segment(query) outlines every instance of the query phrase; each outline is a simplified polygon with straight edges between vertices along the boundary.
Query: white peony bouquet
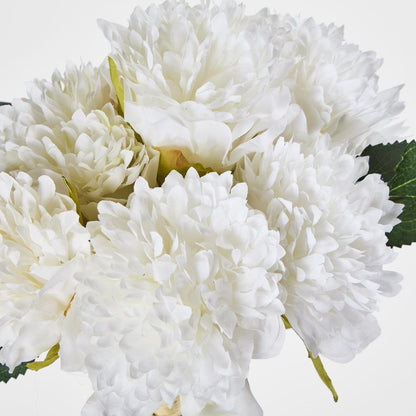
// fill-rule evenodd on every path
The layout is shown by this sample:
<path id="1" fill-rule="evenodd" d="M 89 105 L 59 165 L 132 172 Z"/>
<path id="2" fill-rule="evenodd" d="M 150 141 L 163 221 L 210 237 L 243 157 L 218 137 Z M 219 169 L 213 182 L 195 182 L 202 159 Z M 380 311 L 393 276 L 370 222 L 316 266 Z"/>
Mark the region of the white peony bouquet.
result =
<path id="1" fill-rule="evenodd" d="M 404 106 L 399 100 L 400 87 L 379 91 L 377 71 L 382 62 L 373 54 L 344 41 L 342 29 L 263 10 L 252 16 L 245 13 L 244 6 L 231 0 L 216 4 L 205 1 L 192 7 L 182 0 L 169 0 L 162 4 L 134 10 L 127 27 L 100 20 L 99 25 L 112 46 L 101 66 L 68 64 L 64 73 L 56 71 L 50 80 L 35 80 L 29 85 L 27 97 L 0 104 L 0 380 L 5 382 L 29 370 L 37 371 L 60 358 L 62 370 L 87 372 L 95 391 L 82 410 L 83 416 L 262 416 L 262 411 L 251 392 L 247 380 L 251 359 L 273 357 L 280 351 L 287 328 L 300 336 L 318 373 L 337 401 L 337 394 L 319 356 L 346 363 L 376 338 L 380 330 L 374 315 L 380 295 L 393 296 L 400 290 L 401 275 L 384 267 L 396 257 L 393 248 L 416 241 L 416 142 L 397 141 L 404 132 L 399 116 Z"/>

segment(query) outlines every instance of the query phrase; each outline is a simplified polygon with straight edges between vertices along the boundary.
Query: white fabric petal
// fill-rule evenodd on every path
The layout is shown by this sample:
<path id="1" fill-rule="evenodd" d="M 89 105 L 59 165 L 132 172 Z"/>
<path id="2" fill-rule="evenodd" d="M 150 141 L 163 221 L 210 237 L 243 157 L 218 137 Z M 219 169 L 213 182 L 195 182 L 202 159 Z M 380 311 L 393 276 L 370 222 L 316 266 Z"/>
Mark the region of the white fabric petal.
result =
<path id="1" fill-rule="evenodd" d="M 277 354 L 285 331 L 281 324 L 282 304 L 279 299 L 278 283 L 282 274 L 281 258 L 285 254 L 280 246 L 278 232 L 269 231 L 265 215 L 247 206 L 245 185 L 232 186 L 233 177 L 229 171 L 221 175 L 212 172 L 200 178 L 194 169 L 190 169 L 184 178 L 173 170 L 160 188 L 151 189 L 143 178 L 138 179 L 126 206 L 109 201 L 99 203 L 99 221 L 87 223 L 95 254 L 89 267 L 76 275 L 80 283 L 67 318 L 60 351 L 63 367 L 68 370 L 87 369 L 95 392 L 94 399 L 85 409 L 85 415 L 94 414 L 100 406 L 109 414 L 149 415 L 164 403 L 171 405 L 177 396 L 184 399 L 183 415 L 196 415 L 195 406 L 201 411 L 207 404 L 207 414 L 217 407 L 232 416 L 238 400 L 244 400 L 253 408 L 258 409 L 246 393 L 241 397 L 251 357 Z"/>
<path id="2" fill-rule="evenodd" d="M 288 70 L 288 59 L 279 60 L 280 50 L 273 45 L 274 32 L 257 23 L 259 16 L 245 16 L 243 6 L 230 1 L 224 2 L 217 6 L 205 3 L 192 7 L 183 2 L 167 1 L 158 6 L 153 5 L 144 11 L 139 7 L 134 10 L 127 27 L 103 21 L 98 22 L 112 46 L 112 57 L 124 82 L 125 94 L 125 118 L 141 136 L 146 144 L 150 146 L 181 150 L 188 160 L 219 171 L 224 171 L 236 163 L 230 159 L 230 153 L 269 127 L 279 126 L 279 135 L 297 115 L 297 105 L 292 105 L 290 91 L 286 86 L 278 85 L 281 73 Z"/>
<path id="3" fill-rule="evenodd" d="M 110 199 L 125 202 L 134 182 L 140 175 L 145 176 L 154 185 L 156 181 L 156 170 L 148 166 L 156 154 L 137 141 L 133 130 L 116 111 L 116 101 L 115 94 L 108 80 L 108 64 L 96 68 L 89 64 L 78 68 L 70 64 L 64 73 L 54 72 L 51 81 L 36 80 L 29 86 L 27 99 L 14 100 L 12 106 L 5 112 L 0 124 L 0 169 L 7 172 L 24 171 L 35 178 L 45 173 L 54 179 L 57 189 L 65 192 L 62 176 L 77 190 L 82 211 L 88 219 L 96 219 L 96 204 L 103 199 Z"/>
<path id="4" fill-rule="evenodd" d="M 31 177 L 21 171 L 15 179 L 2 171 L 0 175 L 0 344 L 0 362 L 4 363 L 12 370 L 21 363 L 35 359 L 42 353 L 48 350 L 59 341 L 65 315 L 75 291 L 76 282 L 73 276 L 79 268 L 81 263 L 90 253 L 89 235 L 86 229 L 80 225 L 74 204 L 69 197 L 55 192 L 54 182 L 48 176 L 41 176 L 37 182 L 33 182 Z"/>
<path id="5" fill-rule="evenodd" d="M 355 158 L 337 149 L 333 150 L 322 149 L 314 155 L 303 155 L 300 144 L 279 139 L 262 153 L 257 153 L 237 165 L 236 178 L 248 184 L 248 203 L 266 213 L 270 228 L 279 231 L 285 254 L 282 260 L 285 266 L 285 273 L 281 283 L 280 298 L 285 304 L 287 318 L 294 329 L 298 332 L 314 355 L 322 354 L 336 361 L 349 361 L 379 334 L 379 328 L 372 314 L 376 308 L 379 294 L 390 296 L 398 292 L 400 275 L 384 269 L 384 265 L 392 261 L 395 256 L 394 250 L 386 246 L 387 238 L 385 234 L 397 223 L 402 206 L 389 201 L 389 188 L 378 176 L 373 174 L 361 179 L 368 171 L 368 162 L 367 158 Z"/>

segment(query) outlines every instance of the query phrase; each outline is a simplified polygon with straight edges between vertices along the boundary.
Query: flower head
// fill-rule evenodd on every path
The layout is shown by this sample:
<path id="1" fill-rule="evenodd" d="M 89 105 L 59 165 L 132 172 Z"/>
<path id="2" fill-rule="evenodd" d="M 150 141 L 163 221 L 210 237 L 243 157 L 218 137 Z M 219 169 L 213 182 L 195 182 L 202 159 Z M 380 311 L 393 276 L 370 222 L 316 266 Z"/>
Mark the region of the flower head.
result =
<path id="1" fill-rule="evenodd" d="M 107 201 L 99 204 L 99 221 L 88 224 L 95 253 L 90 270 L 78 275 L 81 285 L 69 313 L 65 334 L 61 343 L 64 366 L 70 369 L 81 369 L 85 364 L 93 383 L 96 399 L 110 414 L 113 408 L 140 415 L 149 415 L 165 402 L 170 406 L 180 394 L 183 416 L 195 415 L 211 402 L 225 413 L 234 408 L 244 386 L 251 358 L 273 355 L 280 347 L 283 331 L 280 317 L 284 310 L 278 298 L 278 282 L 281 276 L 281 258 L 283 254 L 277 231 L 269 231 L 264 214 L 246 207 L 246 185 L 241 184 L 232 188 L 232 176 L 229 171 L 221 175 L 213 173 L 201 177 L 191 168 L 185 178 L 174 171 L 167 177 L 162 187 L 150 189 L 145 181 L 139 178 L 126 206 Z"/>
<path id="2" fill-rule="evenodd" d="M 137 141 L 134 132 L 116 111 L 114 105 L 114 93 L 106 78 L 106 67 L 95 68 L 91 65 L 85 65 L 80 68 L 69 65 L 65 73 L 55 72 L 51 81 L 34 81 L 28 91 L 29 99 L 14 100 L 12 106 L 1 109 L 0 156 L 0 166 L 3 171 L 24 171 L 36 177 L 44 173 L 54 178 L 57 187 L 62 186 L 62 175 L 78 190 L 82 212 L 89 218 L 95 218 L 97 201 L 108 198 L 124 202 L 132 189 L 132 185 L 139 175 L 149 171 L 148 180 L 155 182 L 155 172 L 148 166 L 150 157 L 144 146 Z"/>
<path id="3" fill-rule="evenodd" d="M 395 252 L 386 246 L 387 239 L 386 235 L 398 221 L 402 206 L 389 201 L 389 190 L 379 175 L 371 174 L 360 180 L 368 171 L 368 162 L 366 158 L 358 158 L 335 151 L 322 150 L 314 155 L 304 156 L 298 143 L 286 143 L 281 138 L 265 152 L 256 154 L 239 163 L 236 175 L 238 179 L 248 184 L 248 203 L 266 214 L 270 227 L 279 231 L 282 245 L 286 252 L 283 260 L 285 271 L 281 284 L 286 316 L 294 329 L 298 332 L 314 355 L 321 353 L 335 361 L 346 361 L 351 359 L 378 335 L 379 329 L 373 314 L 380 294 L 389 296 L 398 292 L 400 276 L 394 272 L 383 270 L 383 265 L 394 260 Z"/>
<path id="4" fill-rule="evenodd" d="M 311 18 L 305 20 L 287 15 L 273 15 L 265 9 L 258 17 L 257 24 L 273 33 L 273 46 L 279 53 L 278 61 L 289 62 L 293 64 L 280 80 L 280 85 L 289 88 L 291 95 L 291 103 L 298 106 L 299 112 L 282 135 L 288 140 L 293 139 L 302 143 L 303 152 L 314 153 L 316 144 L 320 148 L 324 144 L 341 147 L 347 152 L 358 156 L 367 145 L 395 141 L 404 130 L 398 116 L 404 108 L 404 104 L 398 101 L 401 86 L 379 91 L 377 71 L 383 62 L 377 58 L 375 53 L 370 51 L 362 52 L 357 45 L 345 42 L 343 29 L 333 24 L 318 24 Z M 330 135 L 328 142 L 322 141 L 326 134 Z"/>
<path id="5" fill-rule="evenodd" d="M 296 109 L 289 105 L 290 94 L 287 88 L 278 85 L 279 78 L 287 65 L 287 61 L 277 62 L 277 53 L 272 43 L 273 32 L 264 29 L 255 19 L 245 15 L 243 6 L 229 0 L 213 7 L 208 1 L 192 7 L 181 1 L 168 1 L 158 6 L 150 6 L 146 11 L 136 8 L 127 27 L 101 21 L 101 26 L 113 49 L 112 56 L 124 81 L 125 95 L 125 118 L 141 136 L 148 146 L 180 150 L 188 161 L 221 171 L 232 165 L 237 156 L 232 151 L 245 143 L 267 128 L 273 126 L 277 133 L 281 133 L 289 120 L 293 119 Z"/>
<path id="6" fill-rule="evenodd" d="M 57 343 L 60 337 L 62 323 L 74 292 L 75 282 L 73 275 L 77 267 L 78 259 L 83 259 L 90 254 L 89 233 L 80 225 L 74 204 L 69 197 L 56 193 L 53 181 L 48 176 L 41 176 L 35 184 L 27 174 L 19 173 L 15 179 L 4 172 L 0 174 L 0 347 L 0 362 L 6 363 L 10 370 L 22 362 L 33 360 Z"/>

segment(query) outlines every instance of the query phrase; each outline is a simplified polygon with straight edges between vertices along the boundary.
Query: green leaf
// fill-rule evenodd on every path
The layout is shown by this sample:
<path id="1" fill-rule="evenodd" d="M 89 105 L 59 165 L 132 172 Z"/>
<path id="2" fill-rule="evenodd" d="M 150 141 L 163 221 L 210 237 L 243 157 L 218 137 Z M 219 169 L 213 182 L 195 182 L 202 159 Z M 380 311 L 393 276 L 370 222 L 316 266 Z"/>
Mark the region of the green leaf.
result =
<path id="1" fill-rule="evenodd" d="M 11 374 L 9 368 L 5 365 L 0 364 L 0 382 L 6 383 L 12 378 L 16 378 L 20 375 L 24 375 L 28 369 L 35 371 L 37 371 L 50 365 L 54 362 L 59 358 L 58 352 L 60 347 L 59 344 L 55 344 L 48 352 L 47 355 L 43 361 L 31 361 L 22 363 L 16 367 Z"/>
<path id="2" fill-rule="evenodd" d="M 81 211 L 78 196 L 78 194 L 74 186 L 71 184 L 69 182 L 63 175 L 62 178 L 68 190 L 69 195 L 71 199 L 72 199 L 76 206 L 76 212 L 77 212 L 79 216 L 79 220 L 81 224 L 81 225 L 85 226 L 86 222 L 84 217 Z"/>
<path id="3" fill-rule="evenodd" d="M 108 58 L 110 73 L 111 80 L 116 93 L 120 109 L 121 109 L 121 114 L 123 117 L 124 113 L 124 88 L 120 77 L 115 63 L 113 59 L 109 56 Z"/>
<path id="4" fill-rule="evenodd" d="M 390 190 L 390 197 L 393 201 L 404 204 L 403 211 L 399 218 L 401 222 L 393 228 L 393 229 L 388 235 L 388 245 L 399 247 L 403 245 L 409 245 L 416 241 L 416 140 L 408 143 L 402 154 L 402 159 L 397 165 L 395 169 L 395 174 L 389 182 Z"/>
<path id="5" fill-rule="evenodd" d="M 291 325 L 289 321 L 285 315 L 282 315 L 282 319 L 284 323 L 286 329 L 292 329 L 302 340 L 308 353 L 308 358 L 310 358 L 313 364 L 316 371 L 323 382 L 331 392 L 334 400 L 336 403 L 338 400 L 338 395 L 334 387 L 331 379 L 328 375 L 319 356 L 314 357 L 309 349 L 307 348 L 305 343 L 298 333 L 294 330 Z"/>
<path id="6" fill-rule="evenodd" d="M 159 148 L 156 148 L 160 153 L 158 171 L 157 176 L 157 180 L 160 186 L 164 181 L 165 177 L 169 174 L 170 171 L 175 170 L 179 172 L 180 174 L 185 175 L 188 169 L 192 167 L 201 175 L 212 172 L 212 169 L 203 167 L 200 163 L 191 164 L 184 156 L 180 150 Z"/>
<path id="7" fill-rule="evenodd" d="M 28 363 L 24 362 L 26 363 L 22 363 L 16 367 L 12 373 L 9 372 L 9 368 L 5 365 L 0 364 L 0 382 L 2 382 L 7 383 L 10 379 L 14 378 L 14 379 L 18 377 L 20 375 L 24 375 L 26 372 Z"/>
<path id="8" fill-rule="evenodd" d="M 379 173 L 384 181 L 388 183 L 392 179 L 395 174 L 396 166 L 401 162 L 403 153 L 409 143 L 405 142 L 396 142 L 392 144 L 381 144 L 373 146 L 369 146 L 363 151 L 362 156 L 369 156 L 369 173 Z"/>
<path id="9" fill-rule="evenodd" d="M 7 102 L 1 102 L 0 100 L 0 106 L 11 105 L 11 103 Z"/>
<path id="10" fill-rule="evenodd" d="M 41 361 L 33 362 L 27 364 L 27 368 L 34 371 L 38 371 L 50 365 L 56 361 L 59 357 L 58 353 L 60 348 L 59 342 L 58 344 L 54 345 L 48 352 L 46 357 L 45 360 Z"/>
<path id="11" fill-rule="evenodd" d="M 369 155 L 369 173 L 377 173 L 381 174 L 383 180 L 388 183 L 390 190 L 390 199 L 398 203 L 404 204 L 403 213 L 398 217 L 402 222 L 395 226 L 391 232 L 387 234 L 389 246 L 401 247 L 403 245 L 409 245 L 416 240 L 416 141 L 409 142 L 403 141 L 384 145 L 368 146 L 364 151 L 362 155 Z"/>

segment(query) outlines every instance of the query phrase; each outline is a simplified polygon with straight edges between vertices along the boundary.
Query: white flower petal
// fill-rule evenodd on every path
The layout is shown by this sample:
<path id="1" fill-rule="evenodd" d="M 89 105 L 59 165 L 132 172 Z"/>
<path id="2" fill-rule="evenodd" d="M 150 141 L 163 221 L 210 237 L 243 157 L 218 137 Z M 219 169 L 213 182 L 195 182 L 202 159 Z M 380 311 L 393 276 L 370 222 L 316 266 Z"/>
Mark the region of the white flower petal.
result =
<path id="1" fill-rule="evenodd" d="M 383 270 L 383 266 L 394 259 L 394 251 L 386 246 L 387 239 L 386 235 L 398 221 L 402 206 L 389 201 L 389 191 L 378 175 L 369 175 L 358 181 L 368 170 L 367 159 L 345 155 L 338 148 L 332 151 L 323 149 L 313 155 L 304 155 L 299 144 L 279 139 L 262 153 L 255 154 L 237 165 L 236 178 L 247 183 L 249 192 L 248 199 L 251 205 L 267 214 L 269 226 L 280 233 L 282 246 L 285 250 L 283 261 L 286 271 L 281 283 L 280 299 L 284 302 L 288 319 L 293 328 L 298 332 L 314 355 L 321 353 L 336 361 L 346 361 L 351 359 L 378 335 L 379 331 L 376 321 L 371 314 L 376 310 L 378 294 L 393 295 L 399 290 L 399 275 Z"/>
<path id="2" fill-rule="evenodd" d="M 125 202 L 133 184 L 139 175 L 145 175 L 154 185 L 156 176 L 155 168 L 147 168 L 149 161 L 155 154 L 138 142 L 132 129 L 116 112 L 114 92 L 107 78 L 108 67 L 102 65 L 99 69 L 87 64 L 79 68 L 69 65 L 65 73 L 55 72 L 51 81 L 34 81 L 28 91 L 29 99 L 14 100 L 11 108 L 7 113 L 7 118 L 0 123 L 0 168 L 7 172 L 22 170 L 34 177 L 45 174 L 53 178 L 58 189 L 64 192 L 62 175 L 77 189 L 82 211 L 87 218 L 94 218 L 96 214 L 96 203 L 106 198 Z"/>
<path id="3" fill-rule="evenodd" d="M 223 2 L 219 7 L 205 2 L 193 8 L 181 2 L 168 1 L 158 6 L 150 6 L 146 11 L 136 8 L 127 27 L 100 21 L 100 25 L 113 48 L 112 57 L 124 82 L 125 92 L 125 118 L 141 136 L 147 145 L 180 150 L 190 162 L 201 164 L 219 171 L 225 170 L 234 163 L 229 158 L 230 152 L 273 125 L 279 126 L 279 135 L 297 113 L 297 105 L 292 106 L 288 87 L 275 85 L 287 65 L 287 58 L 279 62 L 279 50 L 273 46 L 273 32 L 257 24 L 258 17 L 244 16 L 244 7 L 233 2 Z"/>
<path id="4" fill-rule="evenodd" d="M 174 171 L 169 174 L 161 188 L 150 189 L 143 179 L 138 180 L 126 206 L 107 201 L 99 204 L 99 222 L 87 223 L 95 253 L 89 269 L 77 274 L 80 284 L 70 310 L 61 343 L 61 357 L 64 368 L 77 370 L 85 365 L 92 381 L 95 392 L 94 396 L 101 404 L 88 404 L 85 413 L 99 405 L 109 413 L 114 410 L 140 415 L 153 412 L 163 403 L 172 403 L 178 394 L 185 399 L 184 416 L 188 399 L 202 410 L 209 402 L 231 415 L 245 381 L 252 356 L 270 355 L 278 351 L 285 331 L 281 324 L 282 304 L 277 298 L 283 252 L 276 232 L 268 230 L 267 221 L 264 215 L 247 207 L 246 188 L 239 185 L 234 192 L 230 171 L 220 175 L 213 172 L 200 178 L 194 169 L 190 169 L 184 178 Z M 223 215 L 220 226 L 213 226 L 213 212 L 220 208 Z M 240 250 L 238 258 L 234 255 L 235 246 L 226 242 L 234 241 Z"/>
<path id="5" fill-rule="evenodd" d="M 0 362 L 5 363 L 11 370 L 22 362 L 33 360 L 56 344 L 60 339 L 62 323 L 75 291 L 76 282 L 73 277 L 78 269 L 79 262 L 90 254 L 89 234 L 80 224 L 74 203 L 67 196 L 56 193 L 54 183 L 49 177 L 41 176 L 37 183 L 32 183 L 32 179 L 21 171 L 15 179 L 4 172 L 0 174 L 0 343 Z"/>

